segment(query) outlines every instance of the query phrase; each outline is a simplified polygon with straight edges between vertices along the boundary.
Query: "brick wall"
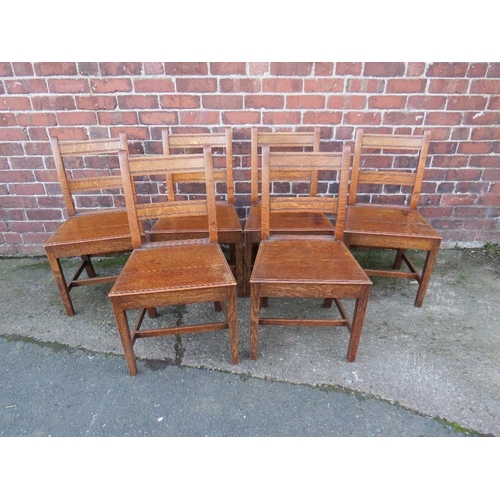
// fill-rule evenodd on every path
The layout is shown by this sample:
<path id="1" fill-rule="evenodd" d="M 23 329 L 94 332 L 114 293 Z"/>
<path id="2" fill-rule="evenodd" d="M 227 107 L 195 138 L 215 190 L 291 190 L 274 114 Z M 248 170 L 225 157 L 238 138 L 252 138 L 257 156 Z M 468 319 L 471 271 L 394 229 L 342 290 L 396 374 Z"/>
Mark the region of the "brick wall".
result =
<path id="1" fill-rule="evenodd" d="M 251 125 L 272 130 L 302 130 L 321 126 L 323 150 L 338 150 L 344 142 L 352 141 L 357 127 L 391 133 L 414 133 L 426 128 L 431 130 L 430 154 L 420 203 L 421 211 L 443 235 L 445 245 L 500 241 L 500 92 L 500 63 L 306 63 L 133 63 L 0 63 L 0 254 L 43 254 L 43 243 L 64 217 L 63 204 L 51 154 L 49 135 L 56 135 L 62 140 L 116 136 L 120 130 L 127 132 L 132 152 L 152 154 L 161 152 L 161 129 L 167 126 L 172 133 L 192 131 L 220 131 L 225 125 L 233 128 L 237 206 L 243 220 L 249 201 L 249 142 Z"/>

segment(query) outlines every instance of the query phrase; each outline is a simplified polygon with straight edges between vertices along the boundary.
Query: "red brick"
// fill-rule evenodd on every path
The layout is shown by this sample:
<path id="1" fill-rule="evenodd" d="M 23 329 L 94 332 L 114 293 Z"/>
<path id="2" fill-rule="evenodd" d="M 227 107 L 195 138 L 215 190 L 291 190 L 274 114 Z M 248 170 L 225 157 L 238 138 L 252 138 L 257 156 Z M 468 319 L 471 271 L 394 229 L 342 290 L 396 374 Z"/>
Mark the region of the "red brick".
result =
<path id="1" fill-rule="evenodd" d="M 0 127 L 14 127 L 18 124 L 16 119 L 16 115 L 13 113 L 0 113 Z"/>
<path id="2" fill-rule="evenodd" d="M 476 112 L 464 113 L 462 124 L 465 125 L 498 125 L 500 122 L 500 113 L 494 112 L 487 112 L 482 111 Z"/>
<path id="3" fill-rule="evenodd" d="M 461 113 L 445 112 L 430 112 L 426 113 L 425 120 L 425 125 L 446 125 L 450 126 L 455 125 L 460 125 L 462 117 Z"/>
<path id="4" fill-rule="evenodd" d="M 195 125 L 200 124 L 205 125 L 216 124 L 220 123 L 219 120 L 219 111 L 180 111 L 180 123 L 184 125 Z"/>
<path id="5" fill-rule="evenodd" d="M 456 207 L 452 209 L 453 216 L 460 218 L 484 218 L 487 214 L 487 209 L 480 207 Z"/>
<path id="6" fill-rule="evenodd" d="M 476 155 L 470 157 L 469 164 L 471 167 L 488 168 L 500 168 L 500 156 L 494 155 L 496 156 L 488 156 Z"/>
<path id="7" fill-rule="evenodd" d="M 23 128 L 15 127 L 16 128 L 10 127 L 8 128 L 3 126 L 0 130 L 0 141 L 24 141 L 28 140 L 28 136 L 26 132 Z"/>
<path id="8" fill-rule="evenodd" d="M 9 62 L 0 62 L 0 77 L 6 77 L 13 76 L 13 73 L 11 65 Z"/>
<path id="9" fill-rule="evenodd" d="M 284 107 L 284 96 L 276 95 L 260 95 L 256 96 L 250 95 L 245 96 L 244 107 L 248 109 L 255 108 L 276 109 L 280 109 Z"/>
<path id="10" fill-rule="evenodd" d="M 72 62 L 40 62 L 34 64 L 35 71 L 36 75 L 43 76 L 50 76 L 77 75 L 76 64 Z"/>
<path id="11" fill-rule="evenodd" d="M 478 203 L 482 205 L 496 207 L 500 206 L 500 194 L 486 194 L 482 196 L 479 198 Z"/>
<path id="12" fill-rule="evenodd" d="M 471 135 L 471 140 L 500 140 L 500 127 L 482 127 L 478 128 L 473 128 Z"/>
<path id="13" fill-rule="evenodd" d="M 451 169 L 447 170 L 446 175 L 446 181 L 461 181 L 465 180 L 470 181 L 477 181 L 481 179 L 482 170 L 478 169 L 463 168 L 461 169 Z"/>
<path id="14" fill-rule="evenodd" d="M 203 95 L 202 98 L 202 107 L 206 109 L 243 109 L 243 96 L 227 95 Z"/>
<path id="15" fill-rule="evenodd" d="M 304 114 L 303 124 L 317 124 L 336 125 L 341 123 L 342 119 L 342 112 L 322 111 L 315 112 L 311 111 L 306 111 Z"/>
<path id="16" fill-rule="evenodd" d="M 331 62 L 316 62 L 314 66 L 314 74 L 317 76 L 332 76 L 333 74 L 334 64 Z"/>
<path id="17" fill-rule="evenodd" d="M 367 99 L 365 96 L 357 95 L 334 95 L 328 97 L 327 104 L 327 108 L 332 109 L 348 110 L 355 109 L 364 109 L 367 103 Z"/>
<path id="18" fill-rule="evenodd" d="M 302 92 L 304 85 L 304 80 L 301 78 L 267 78 L 263 79 L 262 86 L 262 92 L 283 93 L 291 93 Z"/>
<path id="19" fill-rule="evenodd" d="M 246 75 L 246 62 L 211 62 L 210 65 L 210 73 L 214 75 L 227 75 L 231 74 Z"/>
<path id="20" fill-rule="evenodd" d="M 62 127 L 52 128 L 48 130 L 50 136 L 56 136 L 59 140 L 63 141 L 68 140 L 88 140 L 88 136 L 87 132 L 85 128 L 79 128 L 73 126 L 69 128 Z"/>
<path id="21" fill-rule="evenodd" d="M 20 156 L 24 155 L 24 151 L 23 146 L 19 143 L 0 143 L 0 156 Z"/>
<path id="22" fill-rule="evenodd" d="M 139 120 L 141 124 L 148 125 L 170 125 L 178 123 L 177 114 L 176 112 L 168 111 L 160 111 L 156 112 L 139 112 Z"/>
<path id="23" fill-rule="evenodd" d="M 145 62 L 144 65 L 144 71 L 146 75 L 160 74 L 164 74 L 164 68 L 162 63 L 160 62 Z"/>
<path id="24" fill-rule="evenodd" d="M 228 111 L 222 113 L 222 123 L 225 125 L 259 125 L 261 118 L 261 113 L 258 111 Z"/>
<path id="25" fill-rule="evenodd" d="M 207 92 L 212 92 L 212 93 L 217 91 L 217 80 L 214 78 L 177 78 L 176 82 L 177 84 L 177 91 L 180 92 L 194 93 L 198 92 L 202 93 Z"/>
<path id="26" fill-rule="evenodd" d="M 486 76 L 486 73 L 488 68 L 488 64 L 486 63 L 471 63 L 468 68 L 466 76 L 469 78 L 482 78 Z"/>
<path id="27" fill-rule="evenodd" d="M 429 93 L 456 94 L 463 94 L 467 93 L 469 85 L 469 80 L 465 79 L 431 79 L 429 83 L 428 90 Z"/>
<path id="28" fill-rule="evenodd" d="M 117 137 L 121 131 L 127 134 L 127 140 L 141 140 L 139 141 L 148 140 L 150 137 L 149 127 L 142 127 L 138 126 L 136 127 L 114 127 L 110 129 L 110 133 L 111 137 Z"/>
<path id="29" fill-rule="evenodd" d="M 45 156 L 52 155 L 52 151 L 49 143 L 45 142 L 37 142 L 31 141 L 25 144 L 25 150 L 27 155 Z"/>
<path id="30" fill-rule="evenodd" d="M 14 244 L 22 242 L 22 238 L 20 234 L 7 232 L 7 233 L 4 234 L 4 238 L 7 243 Z"/>
<path id="31" fill-rule="evenodd" d="M 480 80 L 472 81 L 470 91 L 471 93 L 486 94 L 500 94 L 500 79 L 482 79 Z"/>
<path id="32" fill-rule="evenodd" d="M 414 62 L 410 62 L 408 63 L 407 64 L 407 69 L 406 76 L 411 77 L 423 76 L 424 75 L 425 67 L 426 67 L 425 63 Z"/>
<path id="33" fill-rule="evenodd" d="M 165 74 L 170 75 L 208 75 L 208 64 L 205 62 L 164 62 Z"/>
<path id="34" fill-rule="evenodd" d="M 78 72 L 80 75 L 89 76 L 95 76 L 99 75 L 99 67 L 97 62 L 79 62 L 78 65 Z"/>
<path id="35" fill-rule="evenodd" d="M 167 78 L 155 78 L 139 79 L 134 81 L 134 87 L 136 92 L 141 93 L 153 93 L 174 92 L 175 90 L 174 84 L 171 78 L 165 77 Z"/>
<path id="36" fill-rule="evenodd" d="M 293 95 L 287 96 L 286 101 L 286 109 L 308 109 L 313 108 L 311 109 L 325 108 L 325 96 L 321 95 L 306 95 L 303 94 L 299 95 Z"/>
<path id="37" fill-rule="evenodd" d="M 418 126 L 423 124 L 424 117 L 424 113 L 414 113 L 406 111 L 402 112 L 385 112 L 383 116 L 383 125 L 416 125 Z"/>
<path id="38" fill-rule="evenodd" d="M 304 91 L 307 92 L 343 92 L 345 80 L 340 78 L 318 78 L 318 79 L 305 80 L 305 86 Z"/>
<path id="39" fill-rule="evenodd" d="M 118 96 L 118 104 L 121 109 L 155 109 L 159 107 L 158 100 L 158 96 L 146 95 L 125 95 L 123 96 Z"/>
<path id="40" fill-rule="evenodd" d="M 88 80 L 84 79 L 48 79 L 50 92 L 55 93 L 65 93 L 69 94 L 74 93 L 89 93 L 89 87 Z"/>
<path id="41" fill-rule="evenodd" d="M 55 209 L 37 209 L 33 210 L 26 211 L 27 220 L 38 220 L 40 221 L 45 220 L 51 221 L 52 220 L 58 220 L 62 218 L 62 211 Z"/>
<path id="42" fill-rule="evenodd" d="M 75 101 L 73 96 L 69 95 L 62 96 L 33 96 L 32 101 L 33 109 L 38 110 L 70 110 L 75 109 Z"/>
<path id="43" fill-rule="evenodd" d="M 45 79 L 21 79 L 19 80 L 7 80 L 5 81 L 7 92 L 10 94 L 14 94 L 47 93 L 47 87 Z"/>
<path id="44" fill-rule="evenodd" d="M 262 75 L 266 74 L 269 70 L 269 64 L 271 63 L 265 62 L 250 62 L 249 65 L 249 75 Z"/>
<path id="45" fill-rule="evenodd" d="M 93 92 L 98 93 L 130 92 L 132 89 L 132 81 L 128 78 L 111 78 L 109 79 L 91 79 L 90 84 Z"/>
<path id="46" fill-rule="evenodd" d="M 43 184 L 37 183 L 25 183 L 19 184 L 11 183 L 9 186 L 10 193 L 13 195 L 23 195 L 28 196 L 45 194 L 45 190 Z"/>
<path id="47" fill-rule="evenodd" d="M 487 142 L 463 142 L 459 144 L 457 152 L 463 154 L 470 154 L 474 155 L 487 154 L 491 153 L 493 143 Z"/>
<path id="48" fill-rule="evenodd" d="M 31 109 L 31 102 L 29 97 L 2 97 L 0 100 L 0 109 L 7 110 L 27 110 Z"/>
<path id="49" fill-rule="evenodd" d="M 405 63 L 393 62 L 384 62 L 380 63 L 376 62 L 367 62 L 364 67 L 363 76 L 376 76 L 380 77 L 395 76 L 403 76 L 405 72 Z"/>
<path id="50" fill-rule="evenodd" d="M 52 126 L 57 125 L 56 116 L 54 113 L 45 113 L 18 113 L 17 117 L 19 125 L 24 127 L 31 126 Z"/>
<path id="51" fill-rule="evenodd" d="M 346 91 L 349 92 L 377 93 L 383 92 L 384 84 L 383 80 L 371 79 L 348 79 L 346 86 Z"/>
<path id="52" fill-rule="evenodd" d="M 307 76 L 311 75 L 312 71 L 313 63 L 307 62 L 272 62 L 270 69 L 270 74 L 278 76 Z"/>
<path id="53" fill-rule="evenodd" d="M 138 123 L 137 118 L 137 112 L 130 112 L 112 111 L 110 112 L 98 112 L 97 115 L 98 119 L 98 123 L 102 125 L 135 125 Z"/>
<path id="54" fill-rule="evenodd" d="M 486 76 L 488 78 L 500 78 L 500 63 L 489 63 L 488 68 L 488 70 Z"/>
<path id="55" fill-rule="evenodd" d="M 445 109 L 447 101 L 447 97 L 443 96 L 431 96 L 427 95 L 417 96 L 410 95 L 408 99 L 408 109 L 432 109 L 436 110 L 441 109 Z"/>
<path id="56" fill-rule="evenodd" d="M 183 109 L 200 108 L 200 98 L 201 97 L 187 94 L 185 95 L 175 94 L 171 95 L 166 95 L 160 96 L 161 108 L 174 108 Z"/>
<path id="57" fill-rule="evenodd" d="M 369 108 L 376 109 L 404 109 L 406 102 L 406 96 L 402 96 L 396 95 L 397 96 L 385 95 L 379 95 L 373 96 L 368 98 L 368 104 Z"/>
<path id="58" fill-rule="evenodd" d="M 97 124 L 97 120 L 95 112 L 78 111 L 78 112 L 57 113 L 57 120 L 59 125 L 67 126 L 74 125 L 93 125 Z"/>
<path id="59" fill-rule="evenodd" d="M 381 125 L 381 113 L 375 112 L 352 112 L 348 112 L 344 114 L 344 124 L 357 125 L 365 125 L 363 124 L 372 125 Z"/>
<path id="60" fill-rule="evenodd" d="M 427 80 L 423 78 L 418 79 L 416 78 L 410 79 L 407 78 L 403 79 L 390 79 L 387 81 L 386 92 L 389 93 L 404 93 L 408 94 L 419 93 L 425 92 Z"/>
<path id="61" fill-rule="evenodd" d="M 482 180 L 485 181 L 500 181 L 500 169 L 485 169 L 484 171 L 483 169 Z M 496 182 L 498 183 L 496 184 L 500 186 L 500 182 Z"/>
<path id="62" fill-rule="evenodd" d="M 451 63 L 444 62 L 440 63 L 433 63 L 429 66 L 425 76 L 432 77 L 465 77 L 468 67 L 468 63 L 458 62 L 460 63 Z"/>
<path id="63" fill-rule="evenodd" d="M 348 75 L 357 76 L 361 75 L 362 63 L 356 62 L 336 62 L 335 73 L 337 75 Z"/>
<path id="64" fill-rule="evenodd" d="M 30 140 L 35 141 L 44 141 L 49 139 L 47 132 L 47 129 L 44 127 L 32 127 L 28 129 L 29 133 Z"/>
<path id="65" fill-rule="evenodd" d="M 35 182 L 34 173 L 30 170 L 16 170 L 0 170 L 0 182 L 9 184 L 15 182 Z"/>
<path id="66" fill-rule="evenodd" d="M 263 115 L 262 123 L 266 125 L 287 125 L 296 123 L 300 123 L 301 119 L 301 113 L 298 111 L 293 112 L 287 111 L 276 111 L 274 112 L 264 112 Z"/>
<path id="67" fill-rule="evenodd" d="M 113 76 L 134 75 L 138 75 L 142 74 L 142 62 L 100 62 L 99 65 L 100 71 L 103 76 Z"/>
<path id="68" fill-rule="evenodd" d="M 487 97 L 477 96 L 455 96 L 449 98 L 448 102 L 447 109 L 456 110 L 481 110 L 485 109 L 487 101 Z"/>
<path id="69" fill-rule="evenodd" d="M 227 79 L 221 78 L 220 83 L 220 91 L 226 93 L 255 93 L 261 91 L 261 82 L 259 79 L 251 78 L 235 78 Z M 264 78 L 264 82 L 268 81 Z"/>
<path id="70" fill-rule="evenodd" d="M 492 96 L 489 100 L 488 109 L 491 109 L 496 110 L 500 109 L 500 97 L 496 96 Z"/>

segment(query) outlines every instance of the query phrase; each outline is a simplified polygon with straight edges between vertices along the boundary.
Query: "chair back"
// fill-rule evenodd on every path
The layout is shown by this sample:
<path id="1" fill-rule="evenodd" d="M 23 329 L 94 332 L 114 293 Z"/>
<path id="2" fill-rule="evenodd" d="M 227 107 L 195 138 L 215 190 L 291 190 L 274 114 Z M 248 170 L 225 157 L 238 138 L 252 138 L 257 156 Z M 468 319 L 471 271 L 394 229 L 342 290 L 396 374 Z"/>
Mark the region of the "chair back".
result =
<path id="1" fill-rule="evenodd" d="M 288 151 L 293 150 L 304 151 L 304 148 L 312 148 L 312 152 L 319 152 L 320 148 L 320 127 L 315 127 L 313 132 L 259 132 L 256 127 L 252 127 L 251 132 L 251 204 L 256 205 L 259 200 L 259 183 L 262 177 L 259 168 L 259 149 L 267 145 L 271 148 L 279 148 L 280 151 L 284 150 Z M 312 172 L 313 178 L 306 177 L 306 173 L 299 170 L 290 179 L 294 181 L 311 181 L 311 192 L 316 194 L 318 180 L 316 171 Z M 279 176 L 274 179 L 280 181 Z"/>
<path id="2" fill-rule="evenodd" d="M 167 129 L 162 129 L 162 135 L 163 155 L 169 155 L 180 150 L 186 151 L 190 153 L 194 153 L 202 151 L 204 146 L 209 146 L 213 149 L 223 148 L 225 152 L 225 165 L 216 165 L 218 157 L 212 156 L 214 180 L 217 183 L 224 183 L 226 187 L 227 198 L 227 202 L 234 205 L 234 183 L 233 158 L 232 131 L 230 127 L 226 127 L 225 132 L 221 133 L 177 134 L 169 134 Z M 169 175 L 167 179 L 167 188 L 169 195 L 169 199 L 173 200 L 176 192 L 175 185 L 182 183 L 204 183 L 204 173 L 193 173 L 186 174 L 176 174 L 175 176 Z"/>
<path id="3" fill-rule="evenodd" d="M 126 204 L 131 234 L 133 248 L 139 248 L 148 242 L 146 232 L 144 228 L 144 221 L 152 221 L 167 217 L 180 217 L 192 215 L 208 215 L 208 230 L 210 242 L 217 242 L 217 230 L 214 179 L 211 146 L 203 146 L 203 154 L 177 155 L 167 155 L 136 157 L 129 157 L 126 151 L 119 151 L 119 158 Z M 203 176 L 203 181 L 206 185 L 206 199 L 176 201 L 167 195 L 167 201 L 157 201 L 154 196 L 138 200 L 136 183 L 144 182 L 144 176 L 159 176 L 163 179 L 174 175 L 192 176 Z"/>
<path id="4" fill-rule="evenodd" d="M 417 208 L 423 179 L 430 139 L 430 131 L 425 131 L 421 136 L 409 135 L 367 134 L 362 129 L 358 129 L 356 135 L 352 173 L 349 195 L 349 205 L 356 203 L 356 197 L 360 194 L 359 184 L 403 186 L 408 186 L 411 190 L 409 206 L 413 209 Z M 403 154 L 411 153 L 416 160 L 416 166 L 406 165 L 395 160 Z M 370 152 L 378 152 L 375 158 Z"/>
<path id="5" fill-rule="evenodd" d="M 77 211 L 75 204 L 75 195 L 86 192 L 93 192 L 122 187 L 122 177 L 118 174 L 111 174 L 112 167 L 111 163 L 113 155 L 117 161 L 118 151 L 123 150 L 128 151 L 126 133 L 120 133 L 118 138 L 91 140 L 65 141 L 59 141 L 57 137 L 51 137 L 50 140 L 58 177 L 65 206 L 69 216 L 75 215 Z M 96 159 L 93 165 L 87 165 L 94 174 L 93 166 L 101 174 L 106 169 L 107 175 L 90 176 L 75 178 L 76 169 L 73 170 L 73 179 L 68 174 L 69 169 L 66 164 L 72 157 L 84 162 Z M 86 168 L 78 168 L 78 175 L 83 175 L 90 170 Z M 87 167 L 83 163 L 80 167 Z M 104 169 L 102 164 L 104 161 Z"/>
<path id="6" fill-rule="evenodd" d="M 298 212 L 335 214 L 335 239 L 342 240 L 345 224 L 349 173 L 350 161 L 350 147 L 344 146 L 341 153 L 327 152 L 318 153 L 312 152 L 270 152 L 270 145 L 263 146 L 262 181 L 261 237 L 264 241 L 270 237 L 270 212 Z M 271 183 L 276 179 L 294 179 L 299 171 L 305 178 L 312 179 L 313 171 L 316 175 L 321 171 L 336 172 L 338 181 L 338 195 L 320 195 L 311 191 L 307 196 L 281 196 L 271 195 Z"/>

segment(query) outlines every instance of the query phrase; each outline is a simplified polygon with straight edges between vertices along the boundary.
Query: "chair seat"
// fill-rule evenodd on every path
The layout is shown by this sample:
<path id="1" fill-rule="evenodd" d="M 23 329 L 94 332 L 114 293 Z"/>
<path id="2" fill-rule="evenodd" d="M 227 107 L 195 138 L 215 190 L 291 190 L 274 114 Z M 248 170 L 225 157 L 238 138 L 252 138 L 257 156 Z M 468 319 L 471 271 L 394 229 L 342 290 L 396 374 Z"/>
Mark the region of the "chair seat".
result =
<path id="1" fill-rule="evenodd" d="M 46 247 L 58 246 L 66 244 L 73 244 L 95 242 L 102 241 L 104 246 L 109 246 L 109 242 L 113 240 L 123 240 L 128 249 L 132 249 L 129 225 L 126 210 L 119 210 L 117 211 L 105 211 L 83 214 L 74 216 L 66 220 L 45 243 Z"/>
<path id="2" fill-rule="evenodd" d="M 207 237 L 208 233 L 207 229 L 208 225 L 208 221 L 207 216 L 185 216 L 181 217 L 176 217 L 160 219 L 154 224 L 151 230 L 151 234 L 192 234 L 199 238 Z M 242 233 L 242 227 L 238 215 L 234 206 L 230 204 L 216 204 L 217 229 L 219 234 L 224 233 Z"/>
<path id="3" fill-rule="evenodd" d="M 171 245 L 161 246 L 152 246 L 134 250 L 122 270 L 109 295 L 111 297 L 115 296 L 154 293 L 194 289 L 213 288 L 219 286 L 236 285 L 235 280 L 219 245 L 214 243 L 206 244 L 190 244 Z"/>
<path id="4" fill-rule="evenodd" d="M 261 242 L 258 254 L 250 280 L 251 283 L 262 283 L 271 282 L 311 284 L 331 284 L 370 285 L 371 281 L 344 244 L 340 241 L 325 239 L 298 238 L 289 240 L 272 239 Z"/>
<path id="5" fill-rule="evenodd" d="M 441 236 L 417 210 L 394 207 L 372 205 L 368 206 L 358 205 L 348 206 L 347 213 L 345 231 L 346 235 L 353 235 L 357 236 L 367 235 L 410 238 L 425 238 L 437 240 L 441 240 Z"/>
<path id="6" fill-rule="evenodd" d="M 270 227 L 273 233 L 301 233 L 305 232 L 313 234 L 333 234 L 334 228 L 331 222 L 324 214 L 318 213 L 292 212 L 272 212 L 270 215 Z M 247 232 L 260 232 L 261 228 L 261 205 L 255 205 L 250 208 L 244 230 Z"/>

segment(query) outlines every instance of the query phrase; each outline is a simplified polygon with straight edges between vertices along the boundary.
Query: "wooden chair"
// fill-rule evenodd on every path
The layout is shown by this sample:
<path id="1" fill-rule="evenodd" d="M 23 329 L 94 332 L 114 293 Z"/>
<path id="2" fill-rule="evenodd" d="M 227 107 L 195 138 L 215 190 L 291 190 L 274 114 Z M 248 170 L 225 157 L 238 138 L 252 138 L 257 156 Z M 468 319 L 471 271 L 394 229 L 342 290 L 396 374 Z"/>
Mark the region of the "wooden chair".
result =
<path id="1" fill-rule="evenodd" d="M 350 334 L 347 358 L 351 363 L 356 357 L 370 291 L 371 282 L 342 241 L 345 220 L 350 158 L 350 147 L 344 147 L 342 153 L 270 153 L 270 148 L 267 144 L 263 149 L 261 241 L 250 280 L 251 304 L 250 358 L 257 360 L 259 325 L 346 326 Z M 338 171 L 339 187 L 338 196 L 271 197 L 269 186 L 275 175 L 281 177 L 298 169 L 308 172 L 315 170 Z M 314 298 L 333 297 L 342 319 L 308 319 L 260 318 L 261 301 L 262 297 L 303 297 Z M 334 235 L 271 235 L 270 219 L 273 211 L 302 211 L 306 213 L 331 213 L 336 215 Z M 355 299 L 355 306 L 351 321 L 340 299 Z"/>
<path id="2" fill-rule="evenodd" d="M 122 187 L 121 175 L 110 175 L 110 161 L 114 158 L 118 169 L 118 150 L 127 150 L 127 136 L 122 132 L 118 138 L 104 139 L 88 141 L 69 141 L 59 142 L 56 137 L 51 137 L 51 144 L 60 185 L 68 217 L 46 242 L 44 248 L 65 309 L 68 316 L 72 316 L 75 312 L 70 293 L 73 287 L 114 281 L 117 276 L 109 276 L 97 277 L 90 257 L 97 255 L 106 255 L 131 251 L 132 245 L 126 209 L 104 209 L 94 210 L 76 209 L 75 196 L 87 192 L 94 192 Z M 71 178 L 65 162 L 88 161 L 96 163 L 96 170 L 105 170 L 108 175 L 77 178 Z M 81 264 L 68 283 L 64 275 L 61 258 L 81 257 Z M 73 169 L 73 173 L 84 173 L 86 168 Z M 84 269 L 89 279 L 79 279 Z M 101 168 L 104 162 L 105 169 Z"/>
<path id="3" fill-rule="evenodd" d="M 230 256 L 229 261 L 238 283 L 238 295 L 243 295 L 243 254 L 242 227 L 234 203 L 234 180 L 233 169 L 232 136 L 231 128 L 227 127 L 224 133 L 190 134 L 183 134 L 169 135 L 167 130 L 162 130 L 163 148 L 164 154 L 169 155 L 172 151 L 181 150 L 192 152 L 202 149 L 206 144 L 214 149 L 222 147 L 225 151 L 225 168 L 214 168 L 214 181 L 226 185 L 226 201 L 216 201 L 216 209 L 219 244 L 229 245 Z M 155 241 L 159 241 L 208 237 L 206 216 L 187 215 L 183 217 L 175 217 L 158 220 L 151 230 L 151 238 Z M 190 173 L 188 174 L 169 175 L 167 182 L 170 200 L 175 200 L 176 186 L 185 183 L 195 183 L 204 182 L 204 173 Z"/>
<path id="4" fill-rule="evenodd" d="M 368 134 L 359 128 L 356 137 L 344 240 L 348 247 L 397 249 L 393 270 L 365 269 L 369 276 L 397 277 L 417 280 L 419 286 L 415 302 L 415 307 L 421 307 L 429 282 L 439 249 L 442 237 L 417 210 L 424 173 L 431 132 L 425 131 L 421 136 L 405 135 Z M 401 205 L 384 205 L 362 202 L 359 186 L 364 184 L 406 186 L 409 191 L 409 206 Z M 406 249 L 422 250 L 427 252 L 423 269 L 419 273 L 406 253 Z M 413 154 L 416 165 L 414 173 L 396 164 L 396 157 L 405 152 Z M 372 150 L 378 150 L 374 161 L 366 156 Z M 386 157 L 386 162 L 381 169 L 379 164 L 384 158 L 380 151 L 390 154 Z M 400 270 L 403 260 L 411 271 L 405 272 Z M 371 161 L 380 168 L 365 168 L 372 167 Z M 391 168 L 387 168 L 392 160 L 393 164 Z"/>
<path id="5" fill-rule="evenodd" d="M 119 152 L 128 216 L 134 250 L 128 260 L 109 294 L 130 374 L 136 376 L 137 368 L 133 346 L 136 339 L 140 338 L 229 329 L 232 364 L 238 364 L 238 347 L 236 281 L 217 241 L 217 226 L 213 168 L 210 146 L 205 146 L 203 155 L 177 155 L 128 158 L 126 151 Z M 162 176 L 195 173 L 205 171 L 207 196 L 205 200 L 178 201 L 155 201 L 154 196 L 148 201 L 139 203 L 136 194 L 135 182 L 146 176 Z M 209 323 L 144 330 L 140 330 L 147 309 L 152 318 L 157 314 L 155 307 L 208 302 L 214 301 L 225 314 L 225 322 Z M 182 217 L 189 215 L 204 215 L 207 219 L 208 239 L 194 239 L 154 242 L 148 241 L 146 222 L 166 217 Z M 131 332 L 127 317 L 127 310 L 142 309 Z"/>
<path id="6" fill-rule="evenodd" d="M 261 207 L 259 197 L 259 187 L 261 175 L 259 167 L 259 149 L 266 145 L 281 151 L 298 151 L 311 150 L 318 153 L 320 149 L 320 130 L 317 126 L 313 132 L 259 132 L 254 126 L 251 130 L 251 205 L 244 228 L 244 256 L 245 296 L 249 296 L 250 289 L 249 280 L 251 273 L 253 257 L 260 241 L 261 233 Z M 271 213 L 270 225 L 274 234 L 314 234 L 318 235 L 333 234 L 334 229 L 331 223 L 324 214 L 308 212 L 291 211 Z M 310 172 L 297 171 L 292 174 L 288 174 L 287 180 L 292 182 L 303 181 L 311 182 L 311 192 L 314 196 L 317 192 L 317 185 L 318 179 L 316 171 Z M 275 181 L 281 181 L 278 176 Z"/>

